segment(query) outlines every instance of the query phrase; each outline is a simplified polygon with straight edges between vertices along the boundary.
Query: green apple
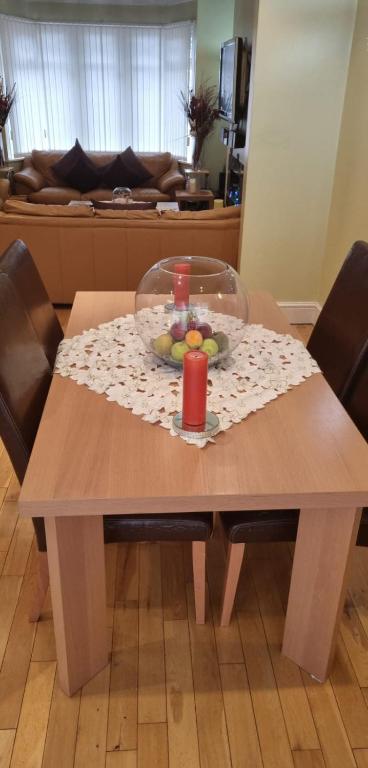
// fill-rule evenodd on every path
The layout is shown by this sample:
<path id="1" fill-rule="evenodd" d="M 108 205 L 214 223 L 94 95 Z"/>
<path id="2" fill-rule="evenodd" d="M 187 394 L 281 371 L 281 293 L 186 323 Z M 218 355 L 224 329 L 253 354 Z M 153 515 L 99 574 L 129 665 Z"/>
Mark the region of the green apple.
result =
<path id="1" fill-rule="evenodd" d="M 175 343 L 174 343 L 171 349 L 171 358 L 177 362 L 182 362 L 185 354 L 189 351 L 189 345 L 184 341 L 180 341 Z"/>
<path id="2" fill-rule="evenodd" d="M 219 349 L 218 345 L 214 339 L 212 338 L 208 338 L 203 341 L 203 343 L 200 347 L 201 351 L 205 352 L 209 357 L 213 357 L 218 354 Z"/>
<path id="3" fill-rule="evenodd" d="M 153 347 L 156 354 L 161 357 L 169 355 L 173 344 L 173 339 L 169 333 L 164 333 L 157 337 L 153 342 Z"/>
<path id="4" fill-rule="evenodd" d="M 224 333 L 220 331 L 216 333 L 212 337 L 218 345 L 219 352 L 223 352 L 229 349 L 229 341 L 228 336 Z"/>

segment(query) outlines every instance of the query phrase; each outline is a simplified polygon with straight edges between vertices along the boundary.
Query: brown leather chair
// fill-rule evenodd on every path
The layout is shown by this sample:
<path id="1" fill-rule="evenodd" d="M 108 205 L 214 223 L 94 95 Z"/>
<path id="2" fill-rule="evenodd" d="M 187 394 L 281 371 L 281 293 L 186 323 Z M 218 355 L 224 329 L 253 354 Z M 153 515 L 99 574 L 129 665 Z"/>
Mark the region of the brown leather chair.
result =
<path id="1" fill-rule="evenodd" d="M 52 378 L 52 372 L 61 330 L 59 325 L 53 322 L 53 307 L 43 294 L 42 302 L 34 298 L 42 296 L 43 287 L 35 267 L 30 264 L 30 254 L 20 241 L 16 241 L 0 260 L 0 433 L 20 483 L 24 477 Z M 205 621 L 205 544 L 212 534 L 212 513 L 181 514 L 173 513 L 160 515 L 104 516 L 104 542 L 184 540 L 192 541 L 196 618 L 198 624 Z M 30 620 L 38 620 L 48 583 L 45 529 L 43 518 L 34 518 L 38 549 L 39 584 L 34 606 L 31 610 Z"/>
<path id="2" fill-rule="evenodd" d="M 368 284 L 368 243 L 358 241 L 353 246 L 341 268 L 312 332 L 307 349 L 317 361 L 326 379 L 365 438 L 368 439 Z M 228 541 L 228 561 L 221 618 L 221 626 L 229 624 L 246 543 L 285 541 L 296 541 L 300 510 L 270 510 L 219 513 L 225 535 Z M 364 509 L 357 539 L 357 546 L 368 546 L 368 509 Z"/>

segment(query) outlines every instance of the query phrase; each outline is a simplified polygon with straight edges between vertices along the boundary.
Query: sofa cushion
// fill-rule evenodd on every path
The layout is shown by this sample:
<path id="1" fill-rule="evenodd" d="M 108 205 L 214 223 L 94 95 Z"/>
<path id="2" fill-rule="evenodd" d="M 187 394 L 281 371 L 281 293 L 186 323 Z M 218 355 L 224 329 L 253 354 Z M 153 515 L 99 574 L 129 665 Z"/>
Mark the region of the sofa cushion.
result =
<path id="1" fill-rule="evenodd" d="M 62 152 L 54 150 L 52 151 L 39 150 L 33 149 L 31 157 L 31 162 L 34 168 L 41 174 L 44 179 L 45 184 L 55 187 L 60 185 L 61 179 L 56 176 L 51 167 L 62 157 Z"/>
<path id="2" fill-rule="evenodd" d="M 45 187 L 38 192 L 34 192 L 28 195 L 28 200 L 33 203 L 67 204 L 72 201 L 81 199 L 81 193 L 77 190 L 73 188 L 60 186 L 54 187 Z"/>
<path id="3" fill-rule="evenodd" d="M 110 163 L 100 169 L 102 183 L 108 188 L 113 189 L 119 186 L 134 187 L 139 186 L 150 178 L 151 174 L 140 161 L 130 146 L 125 151 L 120 154 Z"/>
<path id="4" fill-rule="evenodd" d="M 151 187 L 140 187 L 132 189 L 132 196 L 135 201 L 146 201 L 163 202 L 167 202 L 171 200 L 170 195 L 165 193 L 160 192 L 157 188 Z"/>
<path id="5" fill-rule="evenodd" d="M 64 180 L 72 187 L 83 193 L 95 188 L 100 178 L 100 171 L 94 163 L 87 156 L 77 138 L 75 144 L 52 168 L 56 175 Z"/>
<path id="6" fill-rule="evenodd" d="M 208 210 L 194 211 L 178 211 L 166 210 L 162 212 L 163 216 L 167 219 L 173 220 L 177 219 L 182 220 L 213 220 L 236 219 L 240 218 L 241 214 L 241 206 L 230 206 L 225 208 L 217 208 Z"/>
<path id="7" fill-rule="evenodd" d="M 93 217 L 93 208 L 82 204 L 73 206 L 64 205 L 36 204 L 9 198 L 4 204 L 3 209 L 6 213 L 14 213 L 23 215 L 40 216 L 67 217 L 82 218 Z"/>
<path id="8" fill-rule="evenodd" d="M 173 161 L 173 158 L 170 152 L 164 153 L 142 153 L 137 156 L 144 165 L 150 175 L 150 186 L 157 186 L 158 179 L 166 173 L 174 163 L 175 169 L 177 165 L 176 161 Z"/>
<path id="9" fill-rule="evenodd" d="M 126 220 L 135 220 L 139 221 L 148 220 L 153 220 L 157 221 L 160 220 L 160 212 L 156 209 L 149 210 L 145 211 L 114 210 L 108 209 L 104 210 L 96 209 L 95 212 L 95 218 L 106 218 Z"/>

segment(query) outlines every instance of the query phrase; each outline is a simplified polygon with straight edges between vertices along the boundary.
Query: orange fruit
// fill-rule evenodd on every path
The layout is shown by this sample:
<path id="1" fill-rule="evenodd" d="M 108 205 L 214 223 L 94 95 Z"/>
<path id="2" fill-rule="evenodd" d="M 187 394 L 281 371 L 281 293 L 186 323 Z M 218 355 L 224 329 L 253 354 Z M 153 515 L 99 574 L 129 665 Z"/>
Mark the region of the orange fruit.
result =
<path id="1" fill-rule="evenodd" d="M 202 344 L 203 343 L 203 339 L 202 335 L 199 331 L 195 330 L 191 330 L 187 332 L 185 336 L 185 340 L 190 349 L 195 349 L 199 348 Z"/>

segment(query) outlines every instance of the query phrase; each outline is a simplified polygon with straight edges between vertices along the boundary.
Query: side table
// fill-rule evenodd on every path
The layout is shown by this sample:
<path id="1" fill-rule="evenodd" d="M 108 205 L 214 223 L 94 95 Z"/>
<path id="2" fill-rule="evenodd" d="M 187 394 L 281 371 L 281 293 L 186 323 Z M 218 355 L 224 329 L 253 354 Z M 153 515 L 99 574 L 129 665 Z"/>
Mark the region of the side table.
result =
<path id="1" fill-rule="evenodd" d="M 214 195 L 211 190 L 203 189 L 197 192 L 191 192 L 187 190 L 177 190 L 175 193 L 175 199 L 179 206 L 179 210 L 190 210 L 213 209 L 214 205 Z"/>
<path id="2" fill-rule="evenodd" d="M 2 166 L 0 166 L 0 179 L 8 179 L 10 183 L 10 190 L 13 195 L 15 190 L 14 176 L 15 170 L 12 165 L 6 164 Z"/>

